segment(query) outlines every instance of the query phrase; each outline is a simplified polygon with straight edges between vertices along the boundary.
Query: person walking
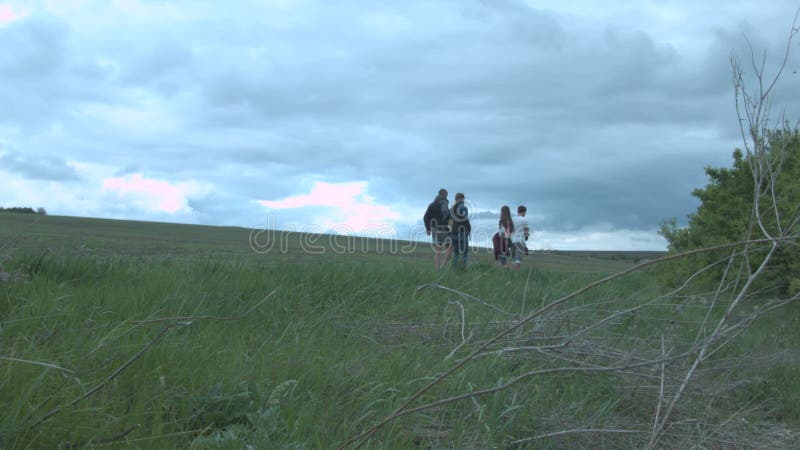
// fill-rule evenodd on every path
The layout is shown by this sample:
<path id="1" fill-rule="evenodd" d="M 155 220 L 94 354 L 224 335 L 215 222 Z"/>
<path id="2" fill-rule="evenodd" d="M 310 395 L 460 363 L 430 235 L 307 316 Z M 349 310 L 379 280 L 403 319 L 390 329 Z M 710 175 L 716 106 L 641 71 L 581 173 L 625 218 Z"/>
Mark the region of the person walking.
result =
<path id="1" fill-rule="evenodd" d="M 501 210 L 499 224 L 498 239 L 499 237 L 498 255 L 500 263 L 502 267 L 508 269 L 509 265 L 509 258 L 511 255 L 511 243 L 513 234 L 515 230 L 514 225 L 509 206 L 505 205 L 501 207 Z"/>
<path id="2" fill-rule="evenodd" d="M 466 268 L 468 260 L 469 246 L 469 239 L 471 232 L 471 227 L 468 209 L 465 203 L 465 197 L 463 193 L 457 193 L 455 196 L 455 202 L 450 210 L 451 232 L 450 236 L 453 256 L 453 268 L 459 267 Z"/>
<path id="3" fill-rule="evenodd" d="M 429 205 L 424 215 L 423 221 L 426 228 L 426 234 L 432 237 L 432 244 L 434 255 L 434 266 L 436 270 L 440 269 L 446 263 L 448 255 L 449 239 L 449 221 L 450 217 L 449 210 L 448 191 L 442 188 L 434 199 Z"/>
<path id="4" fill-rule="evenodd" d="M 513 230 L 514 230 L 511 236 L 511 244 L 512 255 L 514 262 L 514 267 L 516 270 L 520 270 L 523 256 L 526 252 L 527 248 L 526 242 L 530 235 L 530 225 L 525 217 L 527 209 L 523 204 L 517 207 L 517 215 L 514 216 L 512 220 Z"/>

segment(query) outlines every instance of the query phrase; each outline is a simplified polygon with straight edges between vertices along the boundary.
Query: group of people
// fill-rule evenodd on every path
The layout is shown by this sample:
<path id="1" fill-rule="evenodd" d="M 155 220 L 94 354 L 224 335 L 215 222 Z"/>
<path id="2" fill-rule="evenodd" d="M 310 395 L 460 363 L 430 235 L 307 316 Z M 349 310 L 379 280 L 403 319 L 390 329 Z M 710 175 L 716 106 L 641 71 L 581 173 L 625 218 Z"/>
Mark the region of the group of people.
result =
<path id="1" fill-rule="evenodd" d="M 472 229 L 469 219 L 469 212 L 465 202 L 465 194 L 456 193 L 454 205 L 449 206 L 448 191 L 443 188 L 429 205 L 423 217 L 427 235 L 431 236 L 434 253 L 434 265 L 437 270 L 445 266 L 452 254 L 452 267 L 466 267 L 469 253 L 469 241 Z M 498 230 L 493 237 L 495 257 L 501 266 L 507 269 L 512 260 L 515 269 L 520 269 L 523 255 L 527 253 L 527 241 L 530 235 L 530 225 L 525 217 L 527 209 L 523 204 L 517 207 L 517 214 L 512 217 L 510 208 L 506 205 L 501 208 Z"/>
<path id="2" fill-rule="evenodd" d="M 530 236 L 530 226 L 525 216 L 528 209 L 523 205 L 517 206 L 517 214 L 512 217 L 510 208 L 502 205 L 501 209 L 498 232 L 493 237 L 493 243 L 495 258 L 504 268 L 508 268 L 509 259 L 513 260 L 515 269 L 520 270 L 523 255 L 528 254 L 527 241 Z"/>

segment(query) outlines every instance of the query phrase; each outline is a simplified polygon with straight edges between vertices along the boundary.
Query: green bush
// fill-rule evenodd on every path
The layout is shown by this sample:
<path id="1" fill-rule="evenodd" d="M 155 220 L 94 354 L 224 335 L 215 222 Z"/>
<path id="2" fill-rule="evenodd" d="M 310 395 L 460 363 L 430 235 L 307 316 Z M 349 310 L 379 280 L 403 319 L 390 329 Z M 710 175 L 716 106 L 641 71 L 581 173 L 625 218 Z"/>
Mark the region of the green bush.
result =
<path id="1" fill-rule="evenodd" d="M 691 194 L 701 202 L 695 213 L 689 215 L 688 227 L 679 227 L 675 218 L 663 221 L 659 233 L 668 241 L 670 253 L 679 253 L 700 248 L 766 237 L 756 220 L 760 218 L 766 232 L 773 237 L 792 234 L 799 228 L 794 222 L 800 199 L 800 135 L 797 131 L 775 130 L 767 133 L 764 153 L 757 155 L 745 155 L 738 148 L 733 154 L 733 166 L 729 168 L 705 168 L 710 181 L 706 187 L 694 190 Z M 759 287 L 770 286 L 780 294 L 797 293 L 800 287 L 797 276 L 800 271 L 800 254 L 794 244 L 790 243 L 781 247 L 773 257 Z M 731 249 L 719 252 L 702 254 L 670 264 L 668 270 L 662 271 L 662 278 L 672 283 L 684 280 L 699 269 L 731 254 Z M 757 163 L 768 172 L 778 173 L 774 179 L 766 178 L 756 183 L 752 168 Z M 725 264 L 720 264 L 714 269 L 709 271 L 702 279 L 708 282 L 718 280 Z M 749 254 L 751 266 L 757 266 L 766 253 L 757 249 Z M 758 192 L 759 207 L 757 217 L 754 206 L 755 192 Z"/>

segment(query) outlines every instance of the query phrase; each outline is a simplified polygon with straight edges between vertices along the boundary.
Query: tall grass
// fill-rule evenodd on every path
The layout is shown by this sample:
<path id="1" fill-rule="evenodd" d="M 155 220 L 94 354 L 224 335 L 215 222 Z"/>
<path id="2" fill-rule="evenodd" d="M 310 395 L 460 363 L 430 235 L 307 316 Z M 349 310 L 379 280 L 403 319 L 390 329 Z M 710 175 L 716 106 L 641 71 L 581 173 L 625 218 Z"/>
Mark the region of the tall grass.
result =
<path id="1" fill-rule="evenodd" d="M 210 257 L 194 250 L 178 255 L 36 251 L 14 253 L 4 266 L 13 279 L 0 290 L 0 448 L 333 448 L 391 414 L 400 403 L 482 343 L 525 314 L 598 278 L 594 271 L 549 270 L 546 265 L 527 266 L 522 272 L 504 271 L 479 258 L 468 271 L 432 271 L 430 261 L 377 255 L 349 258 L 274 258 L 269 255 Z M 573 448 L 640 448 L 654 413 L 660 367 L 656 365 L 629 373 L 557 372 L 525 379 L 497 392 L 460 400 L 393 420 L 365 444 L 365 448 Z M 677 343 L 689 341 L 705 311 L 703 300 L 687 296 L 616 318 L 584 336 L 562 352 L 506 351 L 511 347 L 552 343 L 610 314 L 661 294 L 650 273 L 636 273 L 616 283 L 601 286 L 513 334 L 425 394 L 414 405 L 500 386 L 527 372 L 554 368 L 565 361 L 580 359 L 599 364 L 615 350 L 654 352 L 665 335 Z M 700 417 L 702 421 L 674 424 L 680 432 L 664 445 L 680 446 L 679 434 L 710 447 L 725 447 L 721 434 L 702 441 L 711 426 L 727 431 L 726 417 L 745 418 L 757 433 L 767 423 L 783 434 L 798 430 L 798 310 L 768 315 L 717 356 L 720 363 L 700 376 L 697 399 L 709 400 L 708 392 L 724 384 L 712 404 L 692 400 L 681 404 L 681 417 Z M 721 366 L 727 360 L 741 376 L 734 383 L 720 378 L 731 374 Z"/>

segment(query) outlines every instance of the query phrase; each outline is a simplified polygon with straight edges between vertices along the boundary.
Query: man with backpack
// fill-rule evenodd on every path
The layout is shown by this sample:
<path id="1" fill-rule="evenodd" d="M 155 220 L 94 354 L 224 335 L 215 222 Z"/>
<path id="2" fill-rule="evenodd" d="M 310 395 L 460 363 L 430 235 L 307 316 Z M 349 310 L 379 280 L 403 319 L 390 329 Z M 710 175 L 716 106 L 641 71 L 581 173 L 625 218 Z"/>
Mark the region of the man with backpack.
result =
<path id="1" fill-rule="evenodd" d="M 429 205 L 424 215 L 423 221 L 425 225 L 427 235 L 432 237 L 432 241 L 434 253 L 434 261 L 435 269 L 437 270 L 444 266 L 449 255 L 448 251 L 450 242 L 449 235 L 450 231 L 449 226 L 450 215 L 449 210 L 448 191 L 442 187 L 439 193 Z"/>

